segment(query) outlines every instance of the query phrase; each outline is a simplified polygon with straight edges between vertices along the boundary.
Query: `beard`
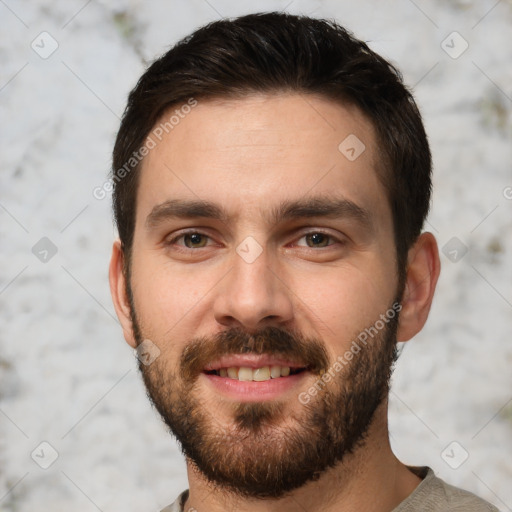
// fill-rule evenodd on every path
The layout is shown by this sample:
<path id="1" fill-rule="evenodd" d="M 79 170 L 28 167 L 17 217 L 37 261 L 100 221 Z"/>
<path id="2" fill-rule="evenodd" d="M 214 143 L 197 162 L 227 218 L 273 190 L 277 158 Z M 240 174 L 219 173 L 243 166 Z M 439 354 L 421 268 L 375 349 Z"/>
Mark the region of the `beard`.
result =
<path id="1" fill-rule="evenodd" d="M 240 402 L 231 404 L 232 420 L 227 426 L 216 418 L 215 404 L 208 404 L 199 391 L 197 384 L 199 376 L 209 362 L 228 354 L 267 354 L 299 362 L 321 381 L 321 375 L 332 366 L 322 341 L 314 338 L 307 338 L 297 331 L 289 331 L 276 327 L 267 327 L 251 335 L 239 328 L 228 329 L 214 335 L 190 340 L 174 368 L 161 356 L 148 366 L 139 361 L 139 366 L 150 400 L 178 441 L 187 460 L 212 484 L 242 498 L 277 499 L 309 482 L 317 481 L 325 471 L 342 463 L 347 456 L 363 445 L 377 408 L 387 399 L 393 364 L 397 360 L 396 341 L 398 313 L 327 383 L 305 405 L 301 400 L 299 409 L 284 401 Z M 138 346 L 144 339 L 134 307 L 133 297 L 128 289 L 132 310 L 133 327 Z M 173 340 L 158 340 L 156 344 L 162 347 Z"/>

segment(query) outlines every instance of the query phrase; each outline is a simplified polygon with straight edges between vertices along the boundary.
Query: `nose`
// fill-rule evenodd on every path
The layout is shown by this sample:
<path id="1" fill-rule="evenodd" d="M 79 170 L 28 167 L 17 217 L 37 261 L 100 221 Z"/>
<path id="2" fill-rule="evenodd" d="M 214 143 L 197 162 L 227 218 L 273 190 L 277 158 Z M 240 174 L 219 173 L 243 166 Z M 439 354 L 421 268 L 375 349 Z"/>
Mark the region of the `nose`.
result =
<path id="1" fill-rule="evenodd" d="M 249 331 L 256 331 L 268 326 L 282 326 L 290 322 L 293 316 L 293 303 L 291 299 L 292 292 L 275 269 L 271 268 L 270 261 L 264 250 L 255 261 L 247 262 L 236 253 L 233 258 L 234 262 L 233 267 L 223 280 L 221 285 L 218 289 L 213 308 L 216 321 L 226 327 L 239 327 Z"/>

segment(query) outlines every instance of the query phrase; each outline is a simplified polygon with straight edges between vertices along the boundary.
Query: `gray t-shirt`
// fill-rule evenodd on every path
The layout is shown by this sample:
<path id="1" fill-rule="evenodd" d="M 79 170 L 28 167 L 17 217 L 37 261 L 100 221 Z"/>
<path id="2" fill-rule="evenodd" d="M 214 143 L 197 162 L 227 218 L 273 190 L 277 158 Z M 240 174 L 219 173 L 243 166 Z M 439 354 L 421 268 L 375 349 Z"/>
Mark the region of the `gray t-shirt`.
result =
<path id="1" fill-rule="evenodd" d="M 415 468 L 408 468 L 424 480 L 417 487 L 412 494 L 396 507 L 392 512 L 500 512 L 496 507 L 467 491 L 452 486 L 435 476 L 434 472 L 429 467 Z M 163 509 L 161 512 L 190 512 L 184 510 L 183 506 L 188 497 L 188 490 L 185 490 L 173 504 Z"/>

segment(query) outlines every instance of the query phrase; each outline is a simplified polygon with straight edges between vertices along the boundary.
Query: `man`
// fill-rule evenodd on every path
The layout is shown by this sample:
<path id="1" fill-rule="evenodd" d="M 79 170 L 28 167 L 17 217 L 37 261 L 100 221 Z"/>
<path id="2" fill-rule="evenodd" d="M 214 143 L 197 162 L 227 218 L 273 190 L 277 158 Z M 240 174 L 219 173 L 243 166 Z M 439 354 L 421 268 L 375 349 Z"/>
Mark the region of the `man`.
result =
<path id="1" fill-rule="evenodd" d="M 114 210 L 120 239 L 114 243 L 110 269 L 111 294 L 128 343 L 139 351 L 140 368 L 151 400 L 179 442 L 187 461 L 189 489 L 164 511 L 444 511 L 489 511 L 497 509 L 473 495 L 445 484 L 428 468 L 405 467 L 391 452 L 387 426 L 387 400 L 397 341 L 407 341 L 420 331 L 427 318 L 440 269 L 436 240 L 421 230 L 430 205 L 432 159 L 418 109 L 395 68 L 334 22 L 271 12 L 219 21 L 197 30 L 150 66 L 131 93 L 115 145 L 113 162 Z"/>

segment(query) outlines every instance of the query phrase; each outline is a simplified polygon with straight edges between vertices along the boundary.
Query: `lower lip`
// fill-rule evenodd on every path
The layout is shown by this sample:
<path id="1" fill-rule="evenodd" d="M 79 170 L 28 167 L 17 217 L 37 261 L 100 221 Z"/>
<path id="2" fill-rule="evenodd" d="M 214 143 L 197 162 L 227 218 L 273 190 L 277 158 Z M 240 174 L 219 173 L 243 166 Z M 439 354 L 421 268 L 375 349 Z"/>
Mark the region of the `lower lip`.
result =
<path id="1" fill-rule="evenodd" d="M 201 377 L 208 379 L 209 384 L 214 387 L 217 391 L 234 400 L 249 402 L 263 401 L 275 399 L 290 391 L 298 385 L 310 372 L 304 371 L 296 374 L 258 382 L 254 381 L 241 381 L 226 377 L 221 377 L 217 375 L 202 373 Z"/>

